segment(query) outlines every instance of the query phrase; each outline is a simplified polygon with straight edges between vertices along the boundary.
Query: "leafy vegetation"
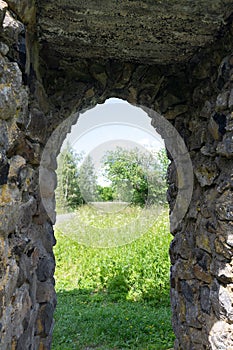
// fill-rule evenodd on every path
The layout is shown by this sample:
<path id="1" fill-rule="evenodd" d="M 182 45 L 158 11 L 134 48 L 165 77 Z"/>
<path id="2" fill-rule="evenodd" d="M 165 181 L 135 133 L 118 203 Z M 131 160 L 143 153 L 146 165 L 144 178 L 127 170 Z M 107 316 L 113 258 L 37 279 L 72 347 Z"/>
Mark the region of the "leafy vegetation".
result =
<path id="1" fill-rule="evenodd" d="M 83 200 L 78 182 L 78 176 L 79 174 L 77 165 L 81 160 L 83 156 L 82 154 L 77 154 L 68 143 L 66 147 L 60 154 L 58 160 L 57 176 L 58 182 L 56 192 L 56 207 L 58 212 L 66 212 L 74 210 L 77 206 L 83 204 Z"/>
<path id="2" fill-rule="evenodd" d="M 113 190 L 120 200 L 127 201 L 136 204 L 143 205 L 147 202 L 163 204 L 166 203 L 166 188 L 167 190 L 165 175 L 167 170 L 168 160 L 166 155 L 163 150 L 157 154 L 153 154 L 150 152 L 145 153 L 136 148 L 131 150 L 130 150 L 119 147 L 116 150 L 107 152 L 103 160 L 105 168 L 105 175 L 107 179 L 111 180 Z"/>
<path id="3" fill-rule="evenodd" d="M 102 160 L 103 170 L 101 176 L 109 186 L 98 184 L 98 178 L 91 157 L 87 156 L 83 161 L 84 155 L 76 153 L 68 143 L 66 149 L 59 155 L 57 172 L 58 178 L 58 186 L 56 191 L 57 203 L 57 208 L 59 212 L 66 212 L 70 210 L 74 210 L 84 203 L 103 201 L 122 201 L 143 206 L 144 205 L 150 203 L 162 204 L 166 203 L 166 175 L 168 160 L 164 149 L 155 154 L 142 152 L 137 148 L 130 150 L 119 147 L 115 150 L 106 152 Z"/>
<path id="4" fill-rule="evenodd" d="M 113 350 L 133 349 L 131 350 L 167 349 L 172 346 L 174 338 L 171 325 L 171 316 L 169 302 L 169 260 L 168 251 L 171 238 L 168 228 L 168 213 L 162 215 L 148 231 L 133 243 L 119 247 L 100 249 L 79 245 L 74 234 L 70 221 L 56 232 L 57 244 L 55 248 L 55 254 L 57 263 L 56 274 L 56 287 L 58 295 L 58 304 L 55 316 L 56 322 L 53 341 L 53 350 L 69 350 L 73 349 L 82 350 L 86 349 Z M 86 228 L 88 232 L 91 226 L 97 225 L 104 228 L 109 226 L 108 216 L 96 217 L 88 211 L 88 207 L 82 207 L 78 217 L 87 223 Z M 132 207 L 123 212 L 115 213 L 116 220 L 114 224 L 119 226 L 125 221 L 134 219 L 140 209 L 136 207 Z"/>

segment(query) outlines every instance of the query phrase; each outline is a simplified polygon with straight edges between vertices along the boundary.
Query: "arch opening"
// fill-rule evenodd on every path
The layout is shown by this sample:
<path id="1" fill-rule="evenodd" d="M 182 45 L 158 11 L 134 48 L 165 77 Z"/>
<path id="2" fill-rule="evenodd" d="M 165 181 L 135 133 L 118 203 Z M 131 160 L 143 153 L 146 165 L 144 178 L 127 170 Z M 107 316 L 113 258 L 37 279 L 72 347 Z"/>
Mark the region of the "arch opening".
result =
<path id="1" fill-rule="evenodd" d="M 52 224 L 54 220 L 54 199 L 56 156 L 64 136 L 68 131 L 68 126 L 61 127 L 55 145 L 47 155 L 45 174 L 47 183 L 44 187 L 44 204 L 41 200 L 38 172 L 41 156 L 46 142 L 56 127 L 71 114 L 73 119 L 71 124 L 75 123 L 77 117 L 74 113 L 88 109 L 112 96 L 120 97 L 135 105 L 143 105 L 164 115 L 182 136 L 192 160 L 194 176 L 194 193 L 188 210 L 182 221 L 172 229 L 175 236 L 170 249 L 172 266 L 171 271 L 171 297 L 173 313 L 173 328 L 176 334 L 175 349 L 230 349 L 232 344 L 232 153 L 232 39 L 230 19 L 218 40 L 195 55 L 192 59 L 181 65 L 152 63 L 144 64 L 130 62 L 126 53 L 117 60 L 108 57 L 95 59 L 81 59 L 59 56 L 55 57 L 41 41 L 42 47 L 29 34 L 27 71 L 28 77 L 22 82 L 21 68 L 25 73 L 24 31 L 14 36 L 16 26 L 21 31 L 22 27 L 16 17 L 11 11 L 3 1 L 0 6 L 1 27 L 4 33 L 1 37 L 0 59 L 2 67 L 0 88 L 1 94 L 0 181 L 0 234 L 1 269 L 0 302 L 0 328 L 2 349 L 15 348 L 19 350 L 32 349 L 50 349 L 53 324 L 52 317 L 56 302 L 53 287 L 54 260 L 52 250 L 54 243 Z M 171 209 L 174 209 L 179 188 L 173 160 L 169 172 L 170 183 L 168 197 Z M 187 188 L 186 174 L 178 171 L 181 188 Z M 19 4 L 15 10 L 23 21 L 25 8 Z M 181 195 L 181 212 L 188 202 L 187 198 Z M 25 30 L 30 31 L 36 24 L 33 11 L 33 19 Z M 173 133 L 167 132 L 167 142 L 176 137 Z"/>
<path id="2" fill-rule="evenodd" d="M 108 196 L 88 196 L 82 189 L 77 197 L 78 204 L 70 209 L 62 204 L 60 210 L 65 208 L 66 214 L 58 215 L 58 222 L 55 227 L 57 234 L 57 246 L 54 252 L 58 262 L 57 282 L 58 301 L 54 339 L 54 349 L 69 340 L 78 347 L 85 348 L 82 344 L 83 338 L 86 338 L 86 346 L 104 348 L 129 346 L 133 349 L 140 349 L 150 344 L 164 349 L 172 346 L 174 337 L 171 328 L 169 300 L 169 267 L 168 246 L 171 239 L 169 231 L 165 176 L 168 164 L 163 140 L 151 125 L 151 120 L 145 112 L 129 105 L 121 100 L 109 99 L 106 105 L 100 105 L 82 115 L 72 129 L 60 153 L 75 151 L 83 156 L 75 158 L 81 163 L 80 168 L 90 156 L 92 160 L 84 168 L 86 174 L 92 168 L 90 181 L 99 180 L 99 190 L 108 188 Z M 147 198 L 139 198 L 138 191 L 137 198 L 126 196 L 127 188 L 131 193 L 134 186 L 146 175 L 149 182 L 147 169 L 143 168 L 145 174 L 128 174 L 123 170 L 134 171 L 130 165 L 134 162 L 139 168 L 143 160 L 148 167 L 153 162 L 158 163 L 158 153 L 164 164 L 161 174 L 156 167 L 152 169 L 158 178 L 156 182 L 149 184 L 151 188 L 157 186 L 152 203 L 152 194 L 148 192 L 147 182 Z M 111 162 L 114 157 L 124 162 L 115 174 L 125 177 L 120 179 L 120 186 L 113 189 L 117 192 L 123 185 L 123 180 L 128 180 L 123 192 L 119 191 L 109 199 L 109 189 L 113 188 L 113 183 L 107 183 L 103 176 L 100 159 L 106 158 L 106 152 L 111 154 Z M 71 262 L 72 254 L 63 253 L 68 251 L 71 244 L 76 266 Z M 59 339 L 59 333 L 65 324 L 67 328 Z M 67 301 L 71 302 L 73 312 L 66 307 Z M 80 300 L 85 300 L 86 310 L 80 304 Z M 59 182 L 58 178 L 57 201 L 59 205 Z M 97 240 L 100 229 L 102 234 L 102 241 Z M 76 332 L 85 334 L 75 335 L 75 323 L 77 328 Z M 68 316 L 72 322 L 72 328 L 69 324 Z M 83 184 L 90 190 L 90 184 Z M 103 313 L 106 320 L 102 319 L 101 308 Z M 101 176 L 94 178 L 98 171 Z M 144 193 L 143 183 L 140 190 Z M 78 197 L 84 195 L 81 202 Z M 81 315 L 75 318 L 78 311 Z M 65 273 L 69 277 L 61 277 Z M 159 310 L 155 311 L 160 302 Z M 97 315 L 92 315 L 94 309 Z M 67 166 L 63 161 L 63 168 Z"/>

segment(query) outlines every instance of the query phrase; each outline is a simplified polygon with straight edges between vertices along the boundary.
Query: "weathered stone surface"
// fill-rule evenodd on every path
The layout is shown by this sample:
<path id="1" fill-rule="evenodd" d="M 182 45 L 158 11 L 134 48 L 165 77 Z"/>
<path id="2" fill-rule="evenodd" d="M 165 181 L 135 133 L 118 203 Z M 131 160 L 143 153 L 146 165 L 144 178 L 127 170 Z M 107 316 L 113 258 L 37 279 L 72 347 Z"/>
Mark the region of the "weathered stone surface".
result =
<path id="1" fill-rule="evenodd" d="M 200 300 L 202 311 L 208 314 L 209 314 L 211 310 L 210 295 L 210 290 L 208 286 L 202 286 L 200 292 Z"/>
<path id="2" fill-rule="evenodd" d="M 212 116 L 211 117 L 208 124 L 208 130 L 214 139 L 214 140 L 219 141 L 221 137 L 221 135 L 219 131 L 219 126 L 217 122 L 216 122 Z"/>
<path id="3" fill-rule="evenodd" d="M 45 129 L 46 131 L 47 125 L 47 119 L 43 112 L 40 111 L 34 108 L 30 112 L 29 116 L 29 120 L 27 121 L 26 126 L 24 123 L 24 126 L 27 131 L 27 135 L 29 135 L 31 139 L 32 139 L 39 142 L 44 143 L 46 136 Z"/>
<path id="4" fill-rule="evenodd" d="M 37 286 L 37 299 L 39 303 L 44 303 L 51 302 L 49 301 L 55 302 L 55 298 L 54 285 L 51 281 L 41 282 L 38 281 Z"/>
<path id="5" fill-rule="evenodd" d="M 3 22 L 7 8 L 7 3 L 5 1 L 1 0 L 0 3 L 0 26 L 2 27 Z"/>
<path id="6" fill-rule="evenodd" d="M 215 277 L 216 275 L 217 279 L 225 284 L 226 283 L 232 283 L 233 281 L 233 275 L 232 266 L 224 260 L 222 261 L 215 259 L 211 262 L 210 271 Z"/>
<path id="7" fill-rule="evenodd" d="M 18 38 L 20 34 L 24 31 L 24 25 L 19 21 L 14 18 L 9 11 L 6 11 L 5 18 L 4 16 L 3 26 L 4 36 L 6 37 L 9 44 L 13 43 L 13 44 L 18 42 Z"/>
<path id="8" fill-rule="evenodd" d="M 7 182 L 9 170 L 9 165 L 8 160 L 4 151 L 1 151 L 0 154 L 0 185 L 5 185 Z"/>
<path id="9" fill-rule="evenodd" d="M 16 155 L 11 158 L 9 163 L 10 163 L 8 178 L 11 182 L 16 182 L 18 178 L 21 168 L 26 165 L 26 162 L 24 158 L 20 156 Z"/>
<path id="10" fill-rule="evenodd" d="M 224 192 L 218 200 L 216 206 L 216 212 L 218 216 L 221 220 L 226 220 L 233 221 L 233 192 L 228 190 L 229 191 Z"/>
<path id="11" fill-rule="evenodd" d="M 199 182 L 202 187 L 212 185 L 214 181 L 217 177 L 219 173 L 219 171 L 215 163 L 213 163 L 206 161 L 208 162 L 204 162 L 204 164 L 200 164 L 197 168 L 196 166 L 194 171 L 197 178 Z"/>
<path id="12" fill-rule="evenodd" d="M 52 318 L 54 310 L 54 305 L 50 304 L 52 303 L 42 304 L 39 310 L 38 316 L 37 323 L 36 335 L 39 335 L 43 337 L 43 338 L 51 334 L 51 333 L 53 326 L 53 320 Z"/>
<path id="13" fill-rule="evenodd" d="M 186 113 L 188 110 L 188 106 L 186 105 L 176 105 L 173 109 L 165 113 L 165 115 L 166 119 L 171 120 L 169 119 L 174 119 L 179 115 Z"/>
<path id="14" fill-rule="evenodd" d="M 50 257 L 44 257 L 42 258 L 41 258 L 38 264 L 37 271 L 36 270 L 38 280 L 41 282 L 43 282 L 47 280 L 48 279 L 53 277 L 55 268 L 54 263 L 54 259 Z"/>
<path id="15" fill-rule="evenodd" d="M 229 93 L 229 91 L 225 91 L 223 92 L 217 96 L 216 105 L 216 111 L 221 111 L 227 109 L 228 105 Z"/>
<path id="16" fill-rule="evenodd" d="M 51 1 L 39 1 L 39 11 L 40 39 L 44 46 L 45 50 L 49 50 L 49 55 L 54 57 L 73 58 L 79 57 L 88 58 L 111 58 L 129 61 L 139 61 L 146 63 L 168 63 L 187 60 L 198 48 L 202 47 L 211 41 L 218 31 L 222 24 L 222 18 L 220 14 L 224 14 L 225 19 L 231 14 L 232 4 L 230 0 L 221 1 L 215 0 L 211 2 L 205 1 L 188 6 L 184 0 L 175 1 L 162 1 L 161 3 L 144 1 L 139 4 L 131 1 L 113 2 L 107 0 L 97 3 L 90 1 L 82 2 L 77 5 L 73 2 Z M 69 50 L 72 44 L 72 52 Z"/>
<path id="17" fill-rule="evenodd" d="M 6 56 L 9 51 L 9 49 L 8 45 L 4 44 L 5 43 L 0 42 L 0 54 L 3 54 L 1 55 Z"/>
<path id="18" fill-rule="evenodd" d="M 223 142 L 218 145 L 217 150 L 217 151 L 219 154 L 228 158 L 233 158 L 233 141 L 232 143 L 233 137 L 233 132 L 230 132 L 225 135 L 224 134 Z"/>
<path id="19" fill-rule="evenodd" d="M 231 339 L 231 335 L 233 331 L 233 326 L 225 323 L 224 321 L 216 321 L 216 322 L 213 326 L 210 332 L 209 338 L 212 349 L 218 349 L 227 350 L 231 348 L 232 341 Z"/>
<path id="20" fill-rule="evenodd" d="M 1 132 L 0 137 L 0 149 L 4 149 L 4 147 L 7 151 L 8 149 L 8 131 L 7 124 L 4 120 L 0 120 L 0 128 Z"/>
<path id="21" fill-rule="evenodd" d="M 7 60 L 0 55 L 0 66 L 3 67 L 0 75 L 0 119 L 4 119 L 6 120 L 11 118 L 14 116 L 18 116 L 24 108 L 26 101 L 25 102 L 26 93 L 25 89 L 22 85 L 22 75 L 17 64 L 16 63 L 12 63 Z"/>
<path id="22" fill-rule="evenodd" d="M 41 168 L 40 173 L 40 189 L 43 199 L 45 199 L 53 197 L 54 191 L 57 185 L 56 176 L 55 172 L 46 168 Z"/>
<path id="23" fill-rule="evenodd" d="M 233 122 L 232 105 L 233 73 L 231 15 L 233 11 L 232 0 L 199 1 L 194 3 L 181 0 L 156 2 L 152 1 L 104 1 L 96 3 L 92 1 L 80 2 L 62 1 L 7 0 L 10 9 L 0 0 L 0 226 L 0 326 L 1 350 L 50 349 L 53 324 L 52 317 L 56 302 L 53 276 L 55 263 L 52 249 L 56 242 L 52 225 L 55 220 L 54 189 L 56 185 L 56 159 L 62 143 L 72 124 L 76 123 L 79 114 L 110 97 L 122 98 L 130 103 L 154 109 L 171 121 L 168 125 L 158 125 L 155 113 L 148 112 L 152 119 L 152 123 L 165 139 L 166 146 L 173 157 L 168 172 L 169 186 L 168 197 L 171 213 L 176 204 L 179 212 L 185 207 L 187 211 L 172 231 L 175 236 L 170 248 L 171 264 L 171 302 L 173 313 L 173 326 L 177 338 L 174 346 L 176 350 L 232 349 L 232 286 L 233 282 L 232 269 L 233 223 L 232 210 L 233 170 L 232 143 Z M 189 170 L 186 156 L 189 152 L 192 161 Z M 181 146 L 175 128 L 184 140 Z M 57 135 L 52 134 L 57 126 Z M 192 201 L 184 194 L 188 192 Z"/>

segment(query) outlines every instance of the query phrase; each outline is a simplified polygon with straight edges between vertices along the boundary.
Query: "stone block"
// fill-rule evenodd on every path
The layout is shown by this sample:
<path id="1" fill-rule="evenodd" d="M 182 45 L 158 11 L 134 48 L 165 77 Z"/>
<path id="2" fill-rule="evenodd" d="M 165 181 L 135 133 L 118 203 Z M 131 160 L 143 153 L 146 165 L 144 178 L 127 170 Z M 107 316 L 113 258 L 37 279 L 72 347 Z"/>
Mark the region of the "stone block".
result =
<path id="1" fill-rule="evenodd" d="M 220 220 L 231 221 L 233 221 L 233 192 L 229 190 L 227 191 L 225 191 L 219 198 L 216 203 L 216 211 L 217 215 Z"/>
<path id="2" fill-rule="evenodd" d="M 216 105 L 216 111 L 221 111 L 227 109 L 228 105 L 229 93 L 229 91 L 225 91 L 221 93 L 217 96 Z"/>
<path id="3" fill-rule="evenodd" d="M 20 171 L 22 167 L 26 165 L 26 161 L 22 156 L 16 155 L 11 158 L 9 162 L 10 166 L 9 171 L 8 178 L 10 181 L 14 181 L 17 182 L 19 174 Z"/>
<path id="4" fill-rule="evenodd" d="M 0 27 L 2 27 L 3 22 L 7 8 L 8 6 L 6 2 L 2 0 L 0 0 Z"/>
<path id="5" fill-rule="evenodd" d="M 201 187 L 208 186 L 212 185 L 219 174 L 219 171 L 215 163 L 211 163 L 208 161 L 206 161 L 206 163 L 198 165 L 194 167 L 194 172 L 199 183 L 200 183 Z"/>
<path id="6" fill-rule="evenodd" d="M 36 331 L 36 335 L 39 335 L 44 338 L 49 335 L 50 335 L 52 330 L 53 330 L 53 317 L 54 307 L 51 303 L 47 303 L 42 305 L 41 305 L 39 309 L 37 321 L 36 326 L 37 324 Z"/>
<path id="7" fill-rule="evenodd" d="M 233 273 L 232 266 L 225 260 L 226 261 L 217 260 L 215 257 L 211 263 L 210 267 L 210 271 L 213 276 L 216 276 L 217 279 L 223 283 L 227 284 L 228 283 L 233 283 Z"/>
<path id="8" fill-rule="evenodd" d="M 10 167 L 9 164 L 8 160 L 4 151 L 0 151 L 0 186 L 7 184 L 8 179 L 9 167 Z"/>
<path id="9" fill-rule="evenodd" d="M 217 149 L 217 153 L 227 158 L 233 158 L 233 133 L 232 131 L 227 133 L 224 136 L 222 142 L 218 144 Z"/>
<path id="10" fill-rule="evenodd" d="M 54 284 L 52 281 L 48 280 L 49 281 L 41 282 L 37 281 L 37 290 L 36 294 L 37 302 L 40 303 L 53 303 L 55 299 L 55 295 Z"/>
<path id="11" fill-rule="evenodd" d="M 48 118 L 44 115 L 44 113 L 35 108 L 34 108 L 30 111 L 29 116 L 29 118 L 27 124 L 26 126 L 25 124 L 26 130 L 26 134 L 32 139 L 37 142 L 44 143 L 46 139 L 47 122 Z"/>
<path id="12" fill-rule="evenodd" d="M 207 285 L 200 288 L 200 302 L 202 311 L 208 314 L 210 314 L 211 308 L 210 294 L 210 290 L 208 286 Z"/>
<path id="13" fill-rule="evenodd" d="M 55 263 L 53 257 L 48 256 L 46 257 L 42 257 L 39 261 L 38 266 L 36 271 L 38 280 L 41 282 L 43 282 L 50 278 L 52 278 L 54 274 L 55 268 Z"/>
<path id="14" fill-rule="evenodd" d="M 2 148 L 3 150 L 3 148 L 7 151 L 9 146 L 8 133 L 8 127 L 6 121 L 0 119 L 0 132 L 1 130 L 0 137 L 0 149 Z"/>
<path id="15" fill-rule="evenodd" d="M 25 329 L 23 328 L 27 318 L 27 323 L 29 322 L 30 316 L 30 312 L 32 304 L 31 301 L 29 294 L 29 288 L 28 284 L 24 284 L 18 289 L 13 302 L 14 313 L 12 315 L 12 320 L 13 336 L 15 336 L 18 340 L 23 333 Z"/>

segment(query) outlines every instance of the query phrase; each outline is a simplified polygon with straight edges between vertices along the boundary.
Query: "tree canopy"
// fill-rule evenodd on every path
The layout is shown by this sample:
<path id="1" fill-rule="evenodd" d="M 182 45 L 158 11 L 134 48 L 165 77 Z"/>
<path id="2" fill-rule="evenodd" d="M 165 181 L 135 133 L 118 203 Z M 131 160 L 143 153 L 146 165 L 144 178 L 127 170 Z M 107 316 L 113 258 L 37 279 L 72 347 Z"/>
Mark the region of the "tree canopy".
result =
<path id="1" fill-rule="evenodd" d="M 119 147 L 112 151 L 107 151 L 102 159 L 103 170 L 101 176 L 106 179 L 106 184 L 98 185 L 98 177 L 96 173 L 93 161 L 89 155 L 85 159 L 83 153 L 78 153 L 68 144 L 61 153 L 58 159 L 58 170 L 57 168 L 58 184 L 56 194 L 57 207 L 62 211 L 71 209 L 72 210 L 85 203 L 99 201 L 122 201 L 140 205 L 151 204 L 166 204 L 166 176 L 168 161 L 165 150 L 161 150 L 157 153 L 147 152 L 143 152 L 137 148 L 133 149 L 127 149 Z"/>
<path id="2" fill-rule="evenodd" d="M 157 154 L 150 152 L 143 152 L 137 148 L 131 150 L 119 147 L 115 151 L 107 151 L 103 160 L 105 171 L 105 177 L 111 181 L 113 190 L 115 192 L 119 199 L 129 201 L 134 204 L 138 204 L 142 205 L 149 202 L 164 204 L 166 201 L 166 171 L 168 163 L 165 151 L 161 151 Z"/>

